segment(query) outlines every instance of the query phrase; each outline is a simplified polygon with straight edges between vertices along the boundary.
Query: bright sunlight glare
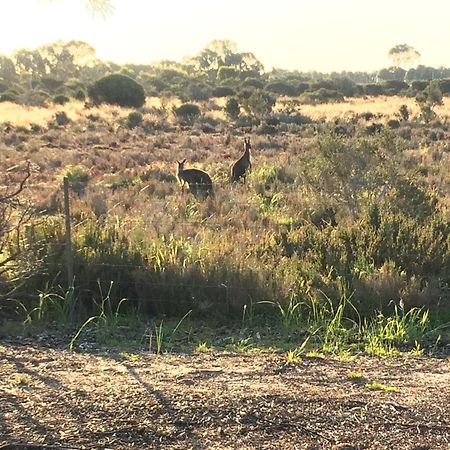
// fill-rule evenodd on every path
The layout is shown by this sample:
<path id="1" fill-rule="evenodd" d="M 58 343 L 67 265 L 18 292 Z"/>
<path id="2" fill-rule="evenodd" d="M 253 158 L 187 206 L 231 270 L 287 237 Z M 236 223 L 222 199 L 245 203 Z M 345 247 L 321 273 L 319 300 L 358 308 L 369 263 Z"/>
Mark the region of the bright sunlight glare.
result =
<path id="1" fill-rule="evenodd" d="M 450 40 L 450 28 L 447 23 L 450 12 L 450 3 L 446 0 L 431 0 L 425 3 L 419 0 L 407 1 L 326 0 L 280 0 L 276 2 L 263 2 L 255 0 L 219 2 L 208 0 L 162 2 L 149 0 L 111 0 L 114 8 L 111 14 L 102 17 L 89 11 L 86 0 L 6 0 L 2 6 L 4 20 L 0 29 L 0 53 L 9 55 L 19 48 L 33 48 L 59 40 L 81 40 L 93 45 L 99 58 L 120 63 L 149 63 L 166 59 L 180 61 L 186 56 L 193 56 L 214 39 L 227 39 L 237 43 L 239 51 L 251 51 L 269 69 L 273 67 L 288 69 L 328 71 L 355 70 L 370 71 L 391 65 L 387 55 L 389 49 L 397 44 L 406 43 L 421 52 L 420 65 L 450 66 L 450 53 L 447 45 Z"/>

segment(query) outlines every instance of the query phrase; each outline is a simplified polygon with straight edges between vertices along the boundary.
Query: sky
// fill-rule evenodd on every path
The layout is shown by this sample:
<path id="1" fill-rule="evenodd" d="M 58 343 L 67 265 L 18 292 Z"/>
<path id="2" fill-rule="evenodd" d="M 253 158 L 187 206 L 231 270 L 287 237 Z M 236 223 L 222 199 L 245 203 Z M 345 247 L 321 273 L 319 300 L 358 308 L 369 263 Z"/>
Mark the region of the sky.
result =
<path id="1" fill-rule="evenodd" d="M 239 52 L 253 52 L 268 70 L 275 68 L 305 71 L 315 70 L 325 72 L 349 70 L 374 71 L 393 64 L 388 57 L 388 50 L 398 44 L 409 44 L 422 54 L 419 64 L 450 67 L 450 0 L 235 0 L 111 0 L 115 9 L 107 17 L 95 16 L 86 6 L 86 0 L 2 0 L 2 23 L 0 29 L 0 54 L 11 55 L 13 51 L 22 48 L 33 48 L 59 40 L 82 40 L 94 47 L 100 59 L 121 63 L 138 63 L 147 64 L 164 59 L 180 61 L 186 56 L 193 56 L 206 47 L 209 42 L 216 39 L 226 39 L 236 42 Z"/>

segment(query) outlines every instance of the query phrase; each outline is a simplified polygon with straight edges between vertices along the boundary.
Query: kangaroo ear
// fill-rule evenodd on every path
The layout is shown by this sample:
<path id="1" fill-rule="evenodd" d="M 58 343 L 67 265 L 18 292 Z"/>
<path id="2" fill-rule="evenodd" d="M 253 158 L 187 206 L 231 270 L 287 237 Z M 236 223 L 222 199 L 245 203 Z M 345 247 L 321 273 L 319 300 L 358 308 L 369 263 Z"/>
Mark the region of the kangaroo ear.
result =
<path id="1" fill-rule="evenodd" d="M 184 164 L 186 162 L 186 158 L 182 160 L 184 161 L 181 162 L 181 164 Z"/>

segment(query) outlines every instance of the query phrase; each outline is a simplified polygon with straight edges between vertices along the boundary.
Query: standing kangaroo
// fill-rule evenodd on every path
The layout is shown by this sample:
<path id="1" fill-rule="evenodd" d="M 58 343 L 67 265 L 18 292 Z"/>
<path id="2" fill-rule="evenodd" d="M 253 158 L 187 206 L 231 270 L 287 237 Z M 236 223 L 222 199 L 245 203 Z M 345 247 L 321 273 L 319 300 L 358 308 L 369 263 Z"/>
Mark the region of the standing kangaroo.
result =
<path id="1" fill-rule="evenodd" d="M 251 160 L 251 153 L 250 155 L 251 145 L 249 137 L 248 139 L 244 139 L 244 152 L 240 158 L 233 164 L 231 171 L 231 182 L 237 182 L 242 178 L 245 183 L 246 176 L 246 172 L 252 167 Z"/>
<path id="2" fill-rule="evenodd" d="M 190 169 L 184 169 L 184 165 L 186 161 L 186 158 L 182 161 L 177 161 L 177 170 L 176 175 L 181 185 L 183 192 L 184 190 L 184 186 L 187 184 L 191 193 L 196 197 L 205 197 L 209 195 L 213 197 L 213 187 L 211 177 L 205 172 L 199 169 L 192 168 Z"/>

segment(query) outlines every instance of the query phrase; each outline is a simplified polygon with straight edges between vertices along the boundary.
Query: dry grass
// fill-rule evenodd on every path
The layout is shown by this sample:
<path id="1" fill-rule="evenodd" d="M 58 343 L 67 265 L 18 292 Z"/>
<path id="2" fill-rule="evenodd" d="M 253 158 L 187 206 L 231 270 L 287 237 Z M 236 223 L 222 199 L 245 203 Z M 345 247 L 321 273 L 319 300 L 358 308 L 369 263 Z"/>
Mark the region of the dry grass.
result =
<path id="1" fill-rule="evenodd" d="M 414 98 L 408 98 L 396 96 L 377 96 L 379 97 L 355 98 L 347 98 L 344 102 L 320 104 L 316 105 L 302 105 L 299 109 L 301 113 L 315 120 L 331 120 L 335 118 L 347 118 L 357 114 L 369 112 L 376 114 L 380 114 L 387 119 L 393 118 L 403 104 L 407 105 L 413 116 L 419 116 L 420 110 Z M 450 117 L 450 100 L 448 97 L 444 99 L 444 105 L 434 108 L 439 116 Z"/>
<path id="2" fill-rule="evenodd" d="M 19 105 L 15 103 L 7 102 L 0 103 L 0 117 L 4 118 L 3 121 L 8 122 L 15 126 L 27 127 L 33 124 L 44 126 L 53 121 L 57 111 L 64 111 L 70 119 L 74 121 L 84 119 L 89 115 L 95 115 L 106 121 L 113 121 L 127 116 L 133 109 L 121 108 L 116 106 L 104 105 L 87 109 L 83 102 L 72 101 L 63 106 L 50 104 L 46 107 Z M 402 105 L 406 104 L 414 117 L 420 115 L 420 110 L 414 98 L 408 98 L 396 96 L 377 96 L 379 97 L 355 98 L 348 98 L 343 102 L 319 104 L 315 105 L 302 105 L 298 107 L 298 111 L 314 120 L 332 120 L 336 118 L 347 118 L 357 114 L 369 112 L 382 115 L 386 119 L 394 118 Z M 182 103 L 179 99 L 173 98 L 162 99 L 154 97 L 148 97 L 144 107 L 149 108 L 164 109 L 170 114 L 173 107 L 177 107 Z M 223 121 L 226 117 L 223 111 L 226 99 L 220 98 L 209 101 L 209 106 L 214 105 L 214 109 L 207 112 L 207 116 Z M 446 118 L 450 117 L 450 98 L 446 97 L 443 105 L 435 108 L 436 113 L 440 116 Z M 278 101 L 277 109 L 281 109 L 289 100 L 283 99 Z M 207 104 L 203 104 L 201 109 L 206 112 Z"/>
<path id="3" fill-rule="evenodd" d="M 119 116 L 125 116 L 130 111 L 125 108 L 121 108 L 116 106 L 104 106 L 97 108 L 85 108 L 84 103 L 77 101 L 72 101 L 64 105 L 49 104 L 47 107 L 21 105 L 9 102 L 4 102 L 0 103 L 0 116 L 3 122 L 7 122 L 16 127 L 28 127 L 32 124 L 43 126 L 47 126 L 49 122 L 53 122 L 56 113 L 63 110 L 72 121 L 76 121 L 82 119 L 91 114 L 96 115 L 106 120 L 111 120 Z"/>

